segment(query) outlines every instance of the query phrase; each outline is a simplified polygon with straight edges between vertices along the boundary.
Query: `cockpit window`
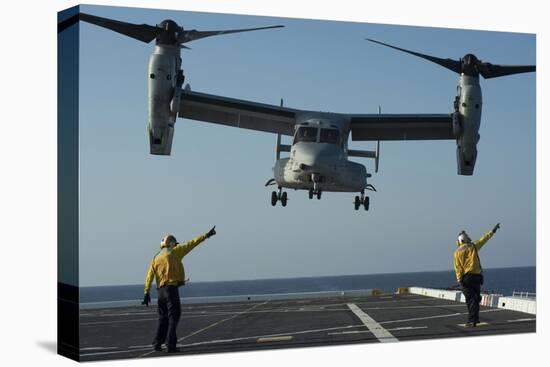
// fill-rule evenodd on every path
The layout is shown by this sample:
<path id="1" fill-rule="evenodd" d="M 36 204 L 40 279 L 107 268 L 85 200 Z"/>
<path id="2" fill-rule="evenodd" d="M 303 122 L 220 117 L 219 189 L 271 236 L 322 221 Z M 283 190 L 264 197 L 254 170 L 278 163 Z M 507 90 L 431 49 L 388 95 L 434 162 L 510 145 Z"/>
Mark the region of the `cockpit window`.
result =
<path id="1" fill-rule="evenodd" d="M 299 127 L 297 132 L 296 135 L 294 143 L 301 142 L 316 142 L 317 140 L 317 134 L 318 128 L 312 127 Z"/>
<path id="2" fill-rule="evenodd" d="M 323 143 L 338 144 L 339 138 L 339 131 L 336 129 L 326 129 L 322 128 L 320 134 L 320 142 Z"/>

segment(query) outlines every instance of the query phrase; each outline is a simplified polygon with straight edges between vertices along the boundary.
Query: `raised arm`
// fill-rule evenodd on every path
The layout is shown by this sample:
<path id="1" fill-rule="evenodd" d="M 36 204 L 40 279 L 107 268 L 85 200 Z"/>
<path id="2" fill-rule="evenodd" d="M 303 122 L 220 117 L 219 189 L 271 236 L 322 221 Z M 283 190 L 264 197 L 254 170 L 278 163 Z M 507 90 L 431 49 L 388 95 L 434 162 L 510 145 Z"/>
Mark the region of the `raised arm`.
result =
<path id="1" fill-rule="evenodd" d="M 182 244 L 178 244 L 173 250 L 177 256 L 181 259 L 192 250 L 201 243 L 208 238 L 216 234 L 215 225 L 210 231 L 205 234 L 196 237 L 191 240 L 186 242 Z"/>
<path id="2" fill-rule="evenodd" d="M 479 251 L 488 240 L 492 238 L 492 237 L 500 227 L 500 223 L 497 223 L 494 228 L 490 231 L 484 234 L 479 240 L 474 243 L 475 248 Z"/>

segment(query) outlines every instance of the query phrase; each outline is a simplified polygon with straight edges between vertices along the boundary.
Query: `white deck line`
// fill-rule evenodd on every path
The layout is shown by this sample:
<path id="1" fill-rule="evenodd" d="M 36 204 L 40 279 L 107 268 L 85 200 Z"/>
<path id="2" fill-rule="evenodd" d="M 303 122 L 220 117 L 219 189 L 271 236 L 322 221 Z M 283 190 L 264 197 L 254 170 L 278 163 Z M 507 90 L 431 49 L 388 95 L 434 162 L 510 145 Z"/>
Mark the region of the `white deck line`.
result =
<path id="1" fill-rule="evenodd" d="M 220 324 L 224 322 L 235 318 L 240 315 L 244 314 L 256 308 L 257 307 L 264 305 L 270 301 L 266 301 L 261 303 L 256 304 L 253 306 L 232 316 L 216 322 L 183 337 L 177 339 L 177 342 L 179 342 L 190 337 L 200 333 L 204 331 Z M 155 351 L 150 351 L 150 352 L 140 355 L 139 358 L 144 357 L 153 353 Z"/>
<path id="2" fill-rule="evenodd" d="M 468 314 L 468 312 L 464 312 L 462 313 L 457 313 L 440 315 L 423 317 L 405 319 L 397 320 L 391 320 L 380 322 L 383 324 L 396 323 L 414 321 L 433 319 L 440 318 L 450 317 L 454 317 Z M 480 311 L 480 313 L 504 311 L 501 309 L 490 309 L 488 310 L 484 310 Z"/>
<path id="3" fill-rule="evenodd" d="M 372 333 L 380 342 L 396 342 L 399 340 L 393 336 L 390 332 L 385 329 L 378 323 L 367 314 L 360 309 L 359 307 L 354 304 L 347 304 L 350 309 L 363 323 Z"/>
<path id="4" fill-rule="evenodd" d="M 274 309 L 269 309 L 246 312 L 251 314 L 270 313 L 312 312 L 336 312 L 349 310 L 349 308 L 322 308 L 326 306 L 315 307 L 314 309 L 312 305 L 311 308 L 305 307 L 300 308 Z M 362 307 L 362 310 L 388 310 L 411 309 L 420 309 L 439 308 L 444 307 L 448 308 L 455 307 L 464 308 L 464 304 L 437 304 L 433 305 L 408 306 L 398 307 Z M 241 314 L 243 311 L 208 311 L 194 312 L 184 311 L 180 319 L 187 319 L 201 317 L 210 317 Z M 125 320 L 95 321 L 89 322 L 81 322 L 80 325 L 83 326 L 107 324 L 136 322 L 153 321 L 158 320 L 158 316 L 154 318 L 131 319 Z M 133 316 L 135 313 L 123 313 L 121 314 L 112 314 L 98 315 L 98 317 L 106 317 Z M 146 314 L 136 313 L 135 316 L 146 316 L 153 315 L 150 313 Z"/>
<path id="5" fill-rule="evenodd" d="M 178 343 L 179 342 L 190 337 L 202 332 L 203 331 L 209 329 L 222 323 L 229 320 L 236 318 L 236 317 L 246 313 L 260 306 L 264 305 L 269 302 L 267 301 L 264 302 L 259 304 L 257 304 L 243 311 L 239 312 L 228 318 L 219 321 L 214 323 L 194 332 L 183 337 L 177 339 Z"/>
<path id="6" fill-rule="evenodd" d="M 221 339 L 183 344 L 178 343 L 176 347 L 188 347 L 213 344 L 234 342 L 239 341 L 252 340 L 260 338 L 264 338 L 286 336 L 292 335 L 292 336 L 311 333 L 317 333 L 337 330 L 357 328 L 363 328 L 364 324 L 352 325 L 340 326 L 328 328 L 294 331 L 272 334 L 257 335 L 251 336 L 228 339 Z M 144 346 L 130 346 L 125 350 L 111 351 L 81 354 L 81 356 L 90 356 L 114 354 L 118 354 L 139 351 L 139 350 L 150 351 L 144 355 L 150 355 L 151 345 L 146 345 Z"/>
<path id="7" fill-rule="evenodd" d="M 506 321 L 509 323 L 517 322 L 521 322 L 536 321 L 536 318 L 524 318 L 524 319 L 508 320 Z"/>
<path id="8" fill-rule="evenodd" d="M 327 335 L 340 335 L 353 334 L 368 333 L 372 333 L 372 331 L 370 330 L 357 330 L 355 331 L 349 331 L 337 332 L 327 333 Z M 426 326 L 420 326 L 416 327 L 399 327 L 391 329 L 388 329 L 388 331 L 396 331 L 409 330 L 424 329 L 429 328 Z"/>

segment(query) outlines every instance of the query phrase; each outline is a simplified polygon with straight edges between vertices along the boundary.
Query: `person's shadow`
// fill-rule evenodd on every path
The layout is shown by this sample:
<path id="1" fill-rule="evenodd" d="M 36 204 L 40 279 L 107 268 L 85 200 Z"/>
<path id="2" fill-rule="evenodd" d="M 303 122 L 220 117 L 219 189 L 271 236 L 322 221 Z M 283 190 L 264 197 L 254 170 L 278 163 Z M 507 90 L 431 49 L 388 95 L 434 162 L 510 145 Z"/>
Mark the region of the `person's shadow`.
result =
<path id="1" fill-rule="evenodd" d="M 40 347 L 52 353 L 57 354 L 57 343 L 54 341 L 36 341 L 36 344 Z"/>

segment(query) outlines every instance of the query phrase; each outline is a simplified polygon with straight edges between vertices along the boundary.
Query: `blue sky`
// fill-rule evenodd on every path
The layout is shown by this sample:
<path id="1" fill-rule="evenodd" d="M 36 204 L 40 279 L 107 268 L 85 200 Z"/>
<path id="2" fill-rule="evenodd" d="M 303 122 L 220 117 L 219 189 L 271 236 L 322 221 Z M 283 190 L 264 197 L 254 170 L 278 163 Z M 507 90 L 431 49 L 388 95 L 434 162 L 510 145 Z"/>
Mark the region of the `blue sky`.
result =
<path id="1" fill-rule="evenodd" d="M 503 227 L 481 254 L 484 267 L 535 265 L 535 73 L 482 81 L 484 104 L 478 160 L 473 178 L 456 175 L 455 142 L 382 142 L 380 170 L 370 181 L 379 191 L 371 195 L 371 211 L 353 211 L 353 194 L 326 193 L 321 201 L 309 201 L 306 192 L 290 191 L 287 208 L 269 205 L 270 190 L 262 186 L 271 177 L 275 154 L 275 135 L 178 119 L 171 157 L 149 156 L 146 132 L 147 106 L 147 63 L 153 47 L 101 28 L 83 23 L 81 27 L 81 139 L 81 235 L 80 248 L 81 286 L 140 283 L 164 233 L 174 233 L 179 240 L 189 239 L 216 224 L 219 234 L 187 256 L 183 262 L 192 281 L 201 281 L 440 270 L 451 269 L 455 235 L 463 228 L 476 238 L 499 221 Z M 458 76 L 434 64 L 364 41 L 368 37 L 439 57 L 458 58 L 471 51 L 484 61 L 503 64 L 535 64 L 535 35 L 275 18 L 121 8 L 83 7 L 84 12 L 130 22 L 154 24 L 169 17 L 187 28 L 206 30 L 284 24 L 287 28 L 211 38 L 190 43 L 191 50 L 182 52 L 184 70 L 193 90 L 273 104 L 283 97 L 288 107 L 337 112 L 374 113 L 380 104 L 385 113 L 450 113 Z M 372 148 L 374 144 L 351 142 L 350 147 L 359 149 Z M 372 161 L 355 158 L 372 170 Z"/>

